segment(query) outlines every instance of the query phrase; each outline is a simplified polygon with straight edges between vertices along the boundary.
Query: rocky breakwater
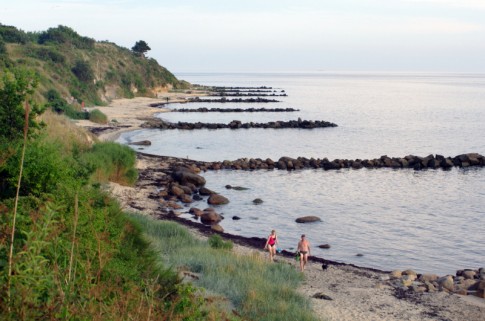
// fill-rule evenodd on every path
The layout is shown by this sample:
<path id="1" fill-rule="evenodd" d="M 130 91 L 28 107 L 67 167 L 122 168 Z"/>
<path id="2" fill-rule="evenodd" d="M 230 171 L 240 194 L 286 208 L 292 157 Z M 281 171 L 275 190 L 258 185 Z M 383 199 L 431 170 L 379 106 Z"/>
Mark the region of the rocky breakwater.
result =
<path id="1" fill-rule="evenodd" d="M 277 121 L 265 123 L 259 123 L 251 122 L 243 123 L 238 120 L 234 120 L 227 124 L 219 123 L 203 123 L 199 122 L 195 123 L 183 122 L 172 123 L 164 121 L 160 119 L 153 119 L 144 123 L 141 127 L 146 128 L 173 129 L 185 130 L 208 129 L 247 129 L 251 128 L 278 129 L 290 128 L 309 129 L 332 127 L 337 127 L 337 125 L 333 123 L 325 121 L 318 121 L 301 120 L 301 119 L 289 121 Z"/>
<path id="2" fill-rule="evenodd" d="M 188 102 L 192 102 L 213 103 L 267 103 L 280 102 L 280 101 L 273 99 L 259 98 L 261 97 L 253 98 L 238 98 L 228 99 L 224 97 L 223 97 L 219 99 L 213 99 L 207 98 L 203 99 L 199 97 L 196 97 L 188 99 Z"/>
<path id="3" fill-rule="evenodd" d="M 330 160 L 326 158 L 320 159 L 300 157 L 296 158 L 282 157 L 277 161 L 268 158 L 264 160 L 259 158 L 244 158 L 232 161 L 227 160 L 220 162 L 198 162 L 197 165 L 201 170 L 219 170 L 223 169 L 242 170 L 275 169 L 292 171 L 290 170 L 306 169 L 310 168 L 328 170 L 374 168 L 390 168 L 394 169 L 407 168 L 416 170 L 433 169 L 449 169 L 453 167 L 458 167 L 465 168 L 474 166 L 479 167 L 485 166 L 485 157 L 477 153 L 469 153 L 455 156 L 456 157 L 446 157 L 439 155 L 430 155 L 423 157 L 410 155 L 403 157 L 392 157 L 384 156 L 374 159 L 354 159 L 356 160 L 340 159 Z"/>
<path id="4" fill-rule="evenodd" d="M 195 200 L 201 200 L 206 196 L 209 207 L 202 210 L 197 208 L 190 208 L 189 213 L 193 214 L 195 218 L 200 220 L 203 224 L 210 226 L 212 230 L 219 232 L 223 232 L 223 228 L 218 224 L 224 217 L 218 213 L 213 206 L 218 206 L 226 204 L 230 201 L 227 198 L 205 187 L 206 181 L 202 176 L 198 175 L 200 169 L 192 164 L 187 164 L 179 163 L 173 165 L 170 171 L 170 176 L 159 188 L 161 189 L 158 196 L 160 198 L 161 212 L 165 215 L 173 218 L 183 214 L 178 211 L 184 208 L 183 203 L 186 207 Z"/>
<path id="5" fill-rule="evenodd" d="M 412 270 L 407 270 L 403 271 L 397 270 L 392 271 L 389 275 L 383 277 L 383 280 L 393 287 L 403 295 L 407 293 L 420 293 L 441 291 L 463 295 L 474 295 L 485 299 L 485 268 L 480 268 L 476 270 L 470 269 L 458 270 L 455 276 L 452 275 L 440 276 L 433 274 L 419 274 Z"/>
<path id="6" fill-rule="evenodd" d="M 208 112 L 222 112 L 220 113 L 229 112 L 237 112 L 235 113 L 244 112 L 250 112 L 248 113 L 257 112 L 294 112 L 299 111 L 299 109 L 289 108 L 249 108 L 245 109 L 241 108 L 212 108 L 202 107 L 200 108 L 187 108 L 173 109 L 170 111 L 175 112 L 203 112 L 201 113 Z"/>

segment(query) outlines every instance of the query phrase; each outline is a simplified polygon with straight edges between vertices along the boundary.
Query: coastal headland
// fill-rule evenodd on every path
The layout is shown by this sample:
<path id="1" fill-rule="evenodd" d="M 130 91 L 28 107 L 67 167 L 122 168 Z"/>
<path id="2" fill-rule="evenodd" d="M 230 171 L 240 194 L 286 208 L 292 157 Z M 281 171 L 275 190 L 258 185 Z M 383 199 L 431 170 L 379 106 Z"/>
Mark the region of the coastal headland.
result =
<path id="1" fill-rule="evenodd" d="M 305 281 L 298 290 L 311 298 L 313 308 L 316 314 L 330 320 L 485 320 L 485 300 L 473 295 L 457 295 L 453 288 L 462 281 L 478 283 L 476 290 L 478 294 L 481 286 L 481 271 L 476 270 L 458 272 L 456 276 L 440 276 L 419 275 L 410 270 L 388 272 L 328 261 L 322 258 L 311 257 L 311 263 L 305 271 Z M 139 180 L 133 188 L 112 184 L 110 189 L 114 195 L 126 209 L 139 211 L 163 219 L 178 221 L 203 238 L 216 232 L 237 244 L 234 250 L 244 253 L 257 251 L 262 253 L 261 239 L 231 235 L 223 232 L 217 232 L 213 225 L 205 225 L 195 221 L 178 217 L 177 212 L 189 209 L 190 203 L 184 203 L 179 200 L 182 195 L 199 195 L 200 188 L 181 193 L 178 197 L 173 194 L 174 187 L 183 185 L 174 178 L 174 172 L 182 167 L 197 176 L 198 171 L 227 168 L 252 170 L 258 160 L 243 162 L 241 166 L 233 164 L 209 163 L 171 157 L 154 156 L 138 153 L 137 164 L 140 173 Z M 137 98 L 115 101 L 107 107 L 100 108 L 110 119 L 116 119 L 116 123 L 104 126 L 80 121 L 79 125 L 86 127 L 96 133 L 100 140 L 114 140 L 121 132 L 140 128 L 154 114 L 162 110 L 148 106 L 161 99 Z M 483 165 L 483 158 L 473 154 L 467 155 L 468 159 L 457 156 L 464 165 Z M 280 164 L 281 159 L 274 163 L 276 169 L 294 170 L 301 168 L 291 159 L 282 160 L 286 167 Z M 426 165 L 434 168 L 446 158 L 435 157 L 418 157 L 420 165 L 426 159 Z M 278 261 L 297 266 L 292 253 L 284 251 L 276 257 Z M 352 167 L 353 162 L 343 160 L 335 163 L 343 168 L 347 166 Z M 383 164 L 397 162 L 394 158 L 378 158 Z M 315 166 L 315 162 L 309 161 L 307 166 Z M 297 164 L 306 164 L 305 160 L 301 160 Z M 427 286 L 425 282 L 430 283 L 434 288 Z M 453 289 L 450 291 L 450 277 Z"/>

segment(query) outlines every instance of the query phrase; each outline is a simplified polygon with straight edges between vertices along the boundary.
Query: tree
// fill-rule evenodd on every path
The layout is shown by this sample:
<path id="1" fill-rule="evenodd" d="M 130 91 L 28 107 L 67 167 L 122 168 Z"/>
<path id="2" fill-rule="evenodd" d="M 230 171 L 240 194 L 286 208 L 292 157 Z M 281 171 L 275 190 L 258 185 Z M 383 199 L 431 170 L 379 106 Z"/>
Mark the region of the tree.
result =
<path id="1" fill-rule="evenodd" d="M 131 48 L 133 52 L 137 55 L 144 57 L 145 53 L 151 49 L 145 41 L 141 40 L 139 42 L 138 40 L 132 48 Z"/>
<path id="2" fill-rule="evenodd" d="M 38 76 L 30 71 L 16 68 L 12 70 L 6 70 L 3 75 L 3 79 L 0 80 L 0 138 L 11 141 L 23 138 L 24 121 L 25 117 L 24 102 L 32 96 L 38 83 Z M 29 118 L 29 132 L 42 126 L 36 120 L 37 116 L 41 114 L 44 110 L 31 102 L 31 108 Z"/>

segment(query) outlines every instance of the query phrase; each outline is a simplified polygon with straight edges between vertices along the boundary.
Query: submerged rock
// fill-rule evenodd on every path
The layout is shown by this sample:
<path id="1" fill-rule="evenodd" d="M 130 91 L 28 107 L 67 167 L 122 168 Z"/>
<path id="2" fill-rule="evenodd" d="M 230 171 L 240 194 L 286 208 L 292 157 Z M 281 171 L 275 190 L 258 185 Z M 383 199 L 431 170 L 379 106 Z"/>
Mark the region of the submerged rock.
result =
<path id="1" fill-rule="evenodd" d="M 306 216 L 298 218 L 295 221 L 298 223 L 308 223 L 315 222 L 319 222 L 322 220 L 318 217 L 314 216 Z"/>

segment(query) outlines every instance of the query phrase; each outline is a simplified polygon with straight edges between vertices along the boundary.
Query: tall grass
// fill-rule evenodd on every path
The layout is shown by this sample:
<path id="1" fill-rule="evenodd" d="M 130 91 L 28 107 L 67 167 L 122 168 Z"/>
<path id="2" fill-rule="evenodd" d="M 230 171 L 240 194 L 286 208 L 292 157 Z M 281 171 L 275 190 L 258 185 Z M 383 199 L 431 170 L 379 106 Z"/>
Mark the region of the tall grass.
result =
<path id="1" fill-rule="evenodd" d="M 257 253 L 250 255 L 238 255 L 231 251 L 211 247 L 208 242 L 195 239 L 186 229 L 175 223 L 156 221 L 145 216 L 133 215 L 133 219 L 142 227 L 153 247 L 158 251 L 165 262 L 174 266 L 180 266 L 187 267 L 193 272 L 202 274 L 196 284 L 216 293 L 226 296 L 230 299 L 243 318 L 266 321 L 279 320 L 317 320 L 311 313 L 308 300 L 296 293 L 295 289 L 302 280 L 302 275 L 293 267 L 283 263 L 270 264 Z"/>

